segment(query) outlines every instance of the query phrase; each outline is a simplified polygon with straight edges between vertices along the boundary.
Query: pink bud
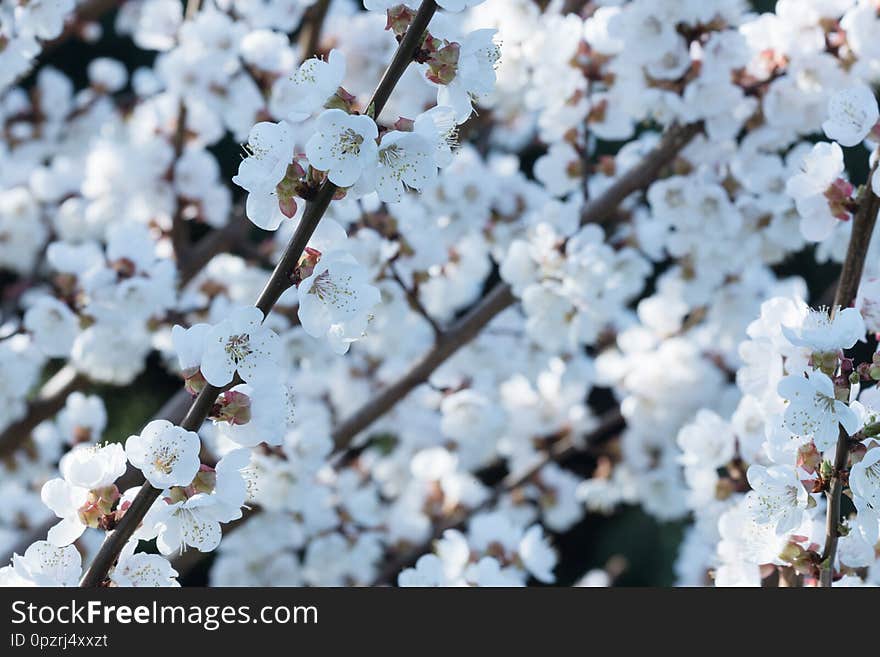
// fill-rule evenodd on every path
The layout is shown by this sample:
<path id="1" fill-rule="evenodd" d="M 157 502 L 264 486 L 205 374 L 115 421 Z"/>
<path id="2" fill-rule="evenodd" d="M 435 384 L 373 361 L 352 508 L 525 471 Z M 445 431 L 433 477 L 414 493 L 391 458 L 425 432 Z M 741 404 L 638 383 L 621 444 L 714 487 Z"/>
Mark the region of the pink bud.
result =
<path id="1" fill-rule="evenodd" d="M 199 368 L 190 368 L 183 372 L 185 384 L 185 388 L 190 394 L 194 396 L 198 395 L 207 384 L 207 383 Z"/>
<path id="2" fill-rule="evenodd" d="M 851 218 L 852 194 L 854 189 L 852 184 L 842 178 L 838 178 L 827 189 L 824 194 L 828 202 L 830 210 L 833 216 L 842 221 L 847 221 Z"/>
<path id="3" fill-rule="evenodd" d="M 249 396 L 239 391 L 227 391 L 220 394 L 211 415 L 217 421 L 225 421 L 232 425 L 240 425 L 245 424 L 251 420 L 251 400 Z"/>
<path id="4" fill-rule="evenodd" d="M 811 442 L 798 448 L 797 461 L 797 467 L 801 468 L 811 474 L 815 472 L 821 464 L 822 460 L 822 456 L 813 443 Z"/>
<path id="5" fill-rule="evenodd" d="M 292 196 L 284 197 L 278 196 L 279 210 L 288 218 L 292 218 L 295 216 L 297 209 L 297 204 L 295 198 Z"/>
<path id="6" fill-rule="evenodd" d="M 401 4 L 387 9 L 387 21 L 385 29 L 393 31 L 396 36 L 404 36 L 415 15 L 413 11 L 405 5 Z"/>
<path id="7" fill-rule="evenodd" d="M 404 132 L 412 132 L 414 129 L 414 120 L 401 117 L 395 122 L 394 127 L 395 131 L 396 130 Z"/>

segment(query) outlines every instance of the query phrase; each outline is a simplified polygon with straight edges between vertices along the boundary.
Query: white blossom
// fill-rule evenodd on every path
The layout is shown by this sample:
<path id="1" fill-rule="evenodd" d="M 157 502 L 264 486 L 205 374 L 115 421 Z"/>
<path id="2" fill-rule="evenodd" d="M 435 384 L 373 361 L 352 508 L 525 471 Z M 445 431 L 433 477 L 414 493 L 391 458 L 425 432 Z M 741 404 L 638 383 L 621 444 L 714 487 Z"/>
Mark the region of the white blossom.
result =
<path id="1" fill-rule="evenodd" d="M 329 180 L 334 184 L 341 187 L 349 187 L 355 184 L 365 171 L 372 171 L 378 160 L 378 148 L 376 142 L 378 130 L 374 121 L 370 117 L 350 115 L 339 109 L 328 109 L 317 118 L 315 134 L 306 142 L 306 155 L 311 165 L 318 170 L 327 172 Z"/>
<path id="2" fill-rule="evenodd" d="M 778 387 L 779 394 L 790 402 L 786 408 L 784 419 L 786 427 L 795 434 L 812 437 L 817 447 L 823 451 L 836 444 L 840 425 L 850 435 L 854 434 L 862 425 L 855 411 L 846 404 L 835 397 L 834 383 L 827 375 L 817 371 L 810 371 L 805 378 L 802 374 L 789 375 L 781 380 Z"/>
<path id="3" fill-rule="evenodd" d="M 200 441 L 198 435 L 164 420 L 154 420 L 147 424 L 139 435 L 132 435 L 126 440 L 125 451 L 129 461 L 142 472 L 149 483 L 156 488 L 163 489 L 169 486 L 186 486 L 190 484 L 198 471 L 200 463 L 199 459 Z"/>
<path id="4" fill-rule="evenodd" d="M 839 91 L 830 97 L 828 107 L 829 118 L 822 125 L 824 131 L 827 136 L 844 146 L 855 146 L 865 139 L 880 119 L 880 109 L 872 91 L 867 85 L 861 84 Z"/>

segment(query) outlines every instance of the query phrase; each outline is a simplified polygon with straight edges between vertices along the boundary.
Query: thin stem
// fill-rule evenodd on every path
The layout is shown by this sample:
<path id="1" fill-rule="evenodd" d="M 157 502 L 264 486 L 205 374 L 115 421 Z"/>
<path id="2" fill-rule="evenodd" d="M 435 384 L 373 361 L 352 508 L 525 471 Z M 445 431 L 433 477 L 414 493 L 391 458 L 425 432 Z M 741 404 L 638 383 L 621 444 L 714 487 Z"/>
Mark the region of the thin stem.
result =
<path id="1" fill-rule="evenodd" d="M 849 307 L 854 301 L 858 291 L 871 238 L 876 223 L 880 200 L 871 190 L 871 179 L 877 169 L 876 164 L 871 171 L 859 199 L 859 207 L 854 217 L 851 236 L 841 273 L 831 312 L 833 316 L 837 309 Z M 826 528 L 820 582 L 824 588 L 832 585 L 834 564 L 838 546 L 841 509 L 841 499 L 844 487 L 843 475 L 849 459 L 849 435 L 841 425 L 835 451 L 835 456 L 827 496 Z"/>
<path id="2" fill-rule="evenodd" d="M 28 411 L 24 417 L 8 426 L 0 435 L 0 459 L 10 456 L 31 434 L 34 428 L 42 422 L 52 417 L 62 409 L 68 396 L 73 392 L 84 389 L 88 384 L 88 379 L 80 374 L 71 366 L 65 366 L 54 375 L 41 388 L 36 399 L 29 404 Z"/>
<path id="3" fill-rule="evenodd" d="M 673 125 L 665 132 L 658 145 L 635 166 L 627 170 L 601 195 L 586 203 L 582 211 L 581 224 L 590 223 L 609 224 L 616 221 L 614 214 L 621 202 L 633 192 L 646 188 L 658 177 L 663 167 L 670 163 L 693 138 L 702 131 L 702 122 L 681 125 Z"/>
<path id="4" fill-rule="evenodd" d="M 434 348 L 430 351 L 402 377 L 371 399 L 333 431 L 332 435 L 336 449 L 341 450 L 347 448 L 354 437 L 386 413 L 416 387 L 427 380 L 436 369 L 462 347 L 470 342 L 493 318 L 514 304 L 516 300 L 509 286 L 505 284 L 498 284 L 468 313 L 441 335 Z"/>
<path id="5" fill-rule="evenodd" d="M 332 456 L 335 465 L 348 462 L 357 455 L 358 448 L 352 447 L 351 443 L 358 434 L 392 409 L 415 388 L 426 381 L 434 371 L 463 346 L 473 339 L 500 313 L 514 304 L 516 300 L 508 284 L 498 284 L 486 295 L 463 317 L 444 331 L 441 338 L 429 352 L 404 375 L 365 403 L 333 431 L 334 449 Z M 651 164 L 640 164 L 626 172 L 623 177 L 633 176 L 634 181 L 620 181 L 607 189 L 587 213 L 582 213 L 582 222 L 589 223 L 599 220 L 598 212 L 614 204 L 618 204 L 631 193 L 649 185 L 654 180 L 645 177 L 645 171 L 653 171 L 655 176 L 659 175 L 663 165 L 672 160 L 678 153 L 699 131 L 690 131 L 687 138 L 664 139 L 659 148 L 644 157 Z M 202 555 L 194 554 L 186 559 L 187 568 L 200 559 Z M 252 509 L 245 517 L 259 513 L 259 509 Z M 663 142 L 676 144 L 676 148 L 663 146 Z M 667 158 L 666 162 L 660 161 L 661 156 Z"/>
<path id="6" fill-rule="evenodd" d="M 274 271 L 260 295 L 255 305 L 267 316 L 279 298 L 292 284 L 292 275 L 307 244 L 337 191 L 337 187 L 327 180 L 322 186 L 313 200 L 307 204 L 303 216 Z M 151 506 L 162 492 L 145 484 L 136 496 L 114 531 L 109 533 L 81 582 L 82 587 L 97 587 L 104 581 L 123 548 Z M 381 110 L 404 71 L 415 55 L 425 29 L 436 11 L 437 6 L 433 0 L 425 0 L 394 55 L 391 65 L 377 88 L 370 105 Z M 197 431 L 206 419 L 218 395 L 225 389 L 209 385 L 199 393 L 179 426 L 190 431 Z"/>
<path id="7" fill-rule="evenodd" d="M 201 5 L 201 0 L 187 0 L 185 12 L 184 16 L 185 20 L 190 20 L 194 18 L 198 13 L 200 9 Z"/>
<path id="8" fill-rule="evenodd" d="M 318 54 L 318 49 L 320 42 L 322 29 L 330 4 L 330 0 L 318 0 L 315 4 L 310 7 L 306 15 L 302 25 L 299 37 L 300 55 L 301 60 L 304 61 Z"/>
<path id="9" fill-rule="evenodd" d="M 180 270 L 187 259 L 188 252 L 190 248 L 190 232 L 188 223 L 184 216 L 184 206 L 183 199 L 178 196 L 176 209 L 172 217 L 172 223 L 170 236 L 178 270 Z M 174 153 L 173 163 L 179 162 L 184 150 L 186 137 L 187 108 L 183 98 L 181 98 L 178 104 L 177 123 L 172 142 Z"/>
<path id="10" fill-rule="evenodd" d="M 338 188 L 327 180 L 320 188 L 314 200 L 308 203 L 295 232 L 257 301 L 255 305 L 266 316 L 284 292 L 293 285 L 292 275 L 299 262 L 300 258 L 320 221 L 333 199 Z"/>
<path id="11" fill-rule="evenodd" d="M 176 209 L 172 217 L 172 224 L 170 236 L 178 270 L 182 268 L 182 263 L 186 260 L 190 246 L 190 232 L 189 225 L 184 216 L 184 204 L 178 195 Z M 172 141 L 174 156 L 172 162 L 177 163 L 183 154 L 186 142 L 187 106 L 182 96 L 178 103 L 177 122 L 175 132 Z M 184 16 L 185 21 L 191 20 L 198 14 L 200 7 L 200 0 L 187 0 Z"/>
<path id="12" fill-rule="evenodd" d="M 862 191 L 858 210 L 853 220 L 852 231 L 848 248 L 842 268 L 834 303 L 835 307 L 844 308 L 849 307 L 855 300 L 861 280 L 865 262 L 880 206 L 880 198 L 873 194 L 870 187 L 870 179 L 877 170 L 877 164 L 871 170 L 868 181 Z M 832 312 L 837 312 L 833 307 Z"/>
<path id="13" fill-rule="evenodd" d="M 416 290 L 407 285 L 400 276 L 393 262 L 390 262 L 388 268 L 392 278 L 399 286 L 406 296 L 410 306 L 414 310 L 426 320 L 431 327 L 434 333 L 435 341 L 439 341 L 442 336 L 442 331 L 440 327 L 424 306 L 421 301 Z"/>
<path id="14" fill-rule="evenodd" d="M 420 4 L 419 9 L 402 39 L 391 63 L 382 78 L 370 102 L 367 107 L 366 114 L 376 119 L 380 116 L 394 88 L 412 60 L 421 45 L 424 34 L 437 8 L 435 0 L 426 0 Z"/>
<path id="15" fill-rule="evenodd" d="M 792 566 L 782 566 L 778 568 L 778 588 L 794 588 L 798 587 L 799 583 L 798 575 Z"/>

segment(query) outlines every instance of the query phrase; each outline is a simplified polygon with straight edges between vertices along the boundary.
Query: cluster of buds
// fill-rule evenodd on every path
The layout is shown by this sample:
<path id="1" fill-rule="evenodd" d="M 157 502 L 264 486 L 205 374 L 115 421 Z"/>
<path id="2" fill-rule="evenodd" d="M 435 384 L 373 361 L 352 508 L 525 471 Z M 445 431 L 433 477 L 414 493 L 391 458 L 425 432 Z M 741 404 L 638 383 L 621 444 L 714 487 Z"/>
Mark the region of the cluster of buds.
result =
<path id="1" fill-rule="evenodd" d="M 310 247 L 306 247 L 293 273 L 292 278 L 293 284 L 297 286 L 312 274 L 322 255 L 322 253 L 316 249 Z"/>
<path id="2" fill-rule="evenodd" d="M 441 85 L 447 85 L 456 77 L 457 73 L 461 47 L 459 43 L 437 38 L 426 32 L 421 45 L 414 58 L 416 62 L 427 65 L 426 77 L 432 82 Z M 415 16 L 415 11 L 404 5 L 397 5 L 387 10 L 387 17 L 386 30 L 391 30 L 399 42 L 409 28 Z"/>
<path id="3" fill-rule="evenodd" d="M 183 370 L 182 375 L 184 379 L 184 386 L 187 392 L 194 396 L 198 395 L 207 384 L 206 380 L 197 366 Z"/>
<path id="4" fill-rule="evenodd" d="M 355 96 L 342 87 L 338 87 L 336 93 L 327 100 L 324 106 L 325 109 L 340 109 L 349 114 L 358 114 L 356 106 L 357 100 Z"/>
<path id="5" fill-rule="evenodd" d="M 796 465 L 800 473 L 805 473 L 809 476 L 800 478 L 801 483 L 809 493 L 827 492 L 834 469 L 831 462 L 823 459 L 821 452 L 817 449 L 814 443 L 811 441 L 799 447 L 797 455 Z M 811 496 L 808 500 L 809 508 L 815 507 L 816 502 Z"/>
<path id="6" fill-rule="evenodd" d="M 830 211 L 833 216 L 842 221 L 848 221 L 857 209 L 857 204 L 853 196 L 854 188 L 852 184 L 842 178 L 838 178 L 829 186 L 824 195 L 827 200 Z"/>
<path id="7" fill-rule="evenodd" d="M 210 416 L 214 421 L 224 421 L 232 425 L 242 425 L 248 423 L 251 418 L 251 398 L 246 394 L 239 391 L 230 390 L 224 392 L 219 395 L 212 409 Z"/>
<path id="8" fill-rule="evenodd" d="M 841 353 L 837 351 L 830 351 L 822 352 L 819 351 L 811 353 L 810 362 L 811 367 L 833 378 L 841 361 Z"/>
<path id="9" fill-rule="evenodd" d="M 387 9 L 387 21 L 385 29 L 393 31 L 398 40 L 402 39 L 409 27 L 415 17 L 415 12 L 405 5 L 401 4 Z"/>
<path id="10" fill-rule="evenodd" d="M 428 34 L 426 36 L 419 54 L 419 61 L 428 65 L 428 70 L 426 74 L 427 79 L 437 84 L 447 85 L 455 78 L 458 72 L 458 65 L 460 54 L 460 44 L 435 38 Z"/>
<path id="11" fill-rule="evenodd" d="M 78 510 L 78 516 L 81 522 L 91 528 L 103 528 L 107 529 L 116 524 L 113 509 L 120 496 L 118 489 L 114 484 L 100 489 L 90 490 L 86 502 Z"/>
<path id="12" fill-rule="evenodd" d="M 857 369 L 859 376 L 862 381 L 867 381 L 876 382 L 880 381 L 880 353 L 874 353 L 872 357 L 872 361 L 860 364 Z"/>
<path id="13" fill-rule="evenodd" d="M 792 536 L 793 540 L 789 542 L 779 555 L 780 559 L 790 565 L 798 574 L 819 580 L 821 567 L 821 557 L 819 553 L 819 546 L 815 544 L 810 544 L 806 549 L 799 543 L 807 541 L 806 537 L 798 536 Z"/>
<path id="14" fill-rule="evenodd" d="M 198 472 L 192 482 L 187 487 L 177 486 L 169 488 L 168 495 L 165 499 L 169 504 L 182 502 L 198 494 L 212 494 L 216 487 L 216 473 L 214 469 L 207 465 L 201 464 Z"/>
<path id="15" fill-rule="evenodd" d="M 305 175 L 305 171 L 299 163 L 295 161 L 288 165 L 285 176 L 276 186 L 276 194 L 280 210 L 287 218 L 291 218 L 296 214 L 297 208 L 296 198 L 299 194 L 302 179 Z"/>

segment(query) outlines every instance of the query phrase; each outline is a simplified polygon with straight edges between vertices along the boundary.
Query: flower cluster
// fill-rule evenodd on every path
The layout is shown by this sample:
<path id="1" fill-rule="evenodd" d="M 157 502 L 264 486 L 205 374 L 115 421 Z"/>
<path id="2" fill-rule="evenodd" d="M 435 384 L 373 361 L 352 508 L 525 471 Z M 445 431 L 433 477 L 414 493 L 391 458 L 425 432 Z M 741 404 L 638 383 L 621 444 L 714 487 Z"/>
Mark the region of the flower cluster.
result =
<path id="1" fill-rule="evenodd" d="M 779 0 L 765 13 L 740 0 L 553 2 L 526 0 L 335 0 L 325 8 L 307 0 L 209 1 L 136 0 L 112 9 L 112 42 L 69 1 L 13 3 L 0 12 L 0 230 L 2 410 L 0 414 L 0 584 L 66 586 L 88 579 L 98 546 L 127 517 L 135 532 L 98 579 L 114 586 L 176 586 L 200 553 L 215 553 L 208 574 L 212 585 L 516 586 L 551 583 L 612 584 L 621 564 L 569 564 L 556 539 L 598 512 L 624 523 L 634 505 L 653 520 L 685 527 L 674 566 L 682 585 L 878 584 L 880 525 L 880 250 L 871 215 L 880 203 L 877 8 L 876 0 Z M 95 41 L 120 58 L 96 57 L 68 77 L 65 39 Z"/>

